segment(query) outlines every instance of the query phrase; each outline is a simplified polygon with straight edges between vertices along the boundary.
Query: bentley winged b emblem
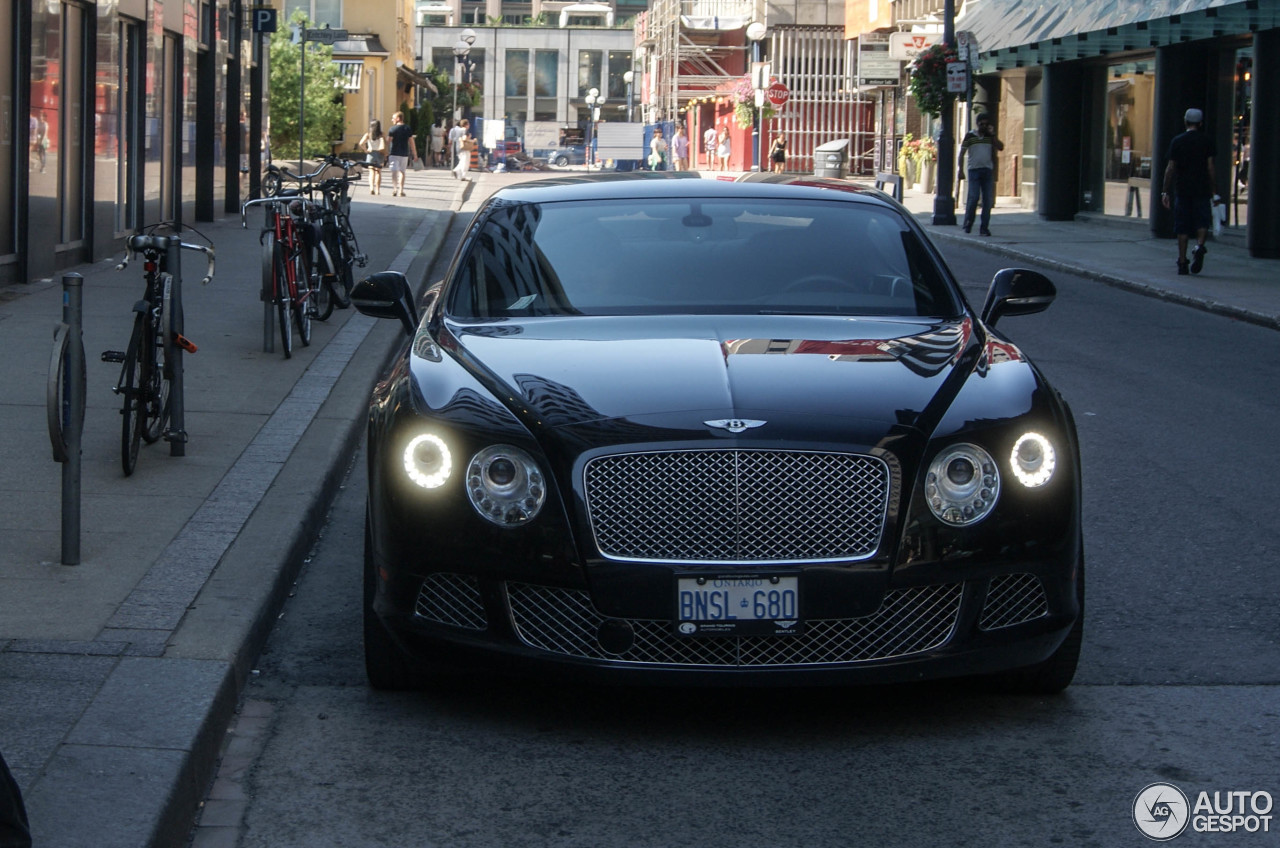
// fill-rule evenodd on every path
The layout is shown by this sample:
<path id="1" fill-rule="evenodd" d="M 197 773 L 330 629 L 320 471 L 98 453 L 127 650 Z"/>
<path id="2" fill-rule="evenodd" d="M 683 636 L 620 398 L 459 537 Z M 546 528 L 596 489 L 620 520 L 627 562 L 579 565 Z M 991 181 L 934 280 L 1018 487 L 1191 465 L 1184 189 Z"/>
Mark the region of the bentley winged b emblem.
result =
<path id="1" fill-rule="evenodd" d="M 758 428 L 768 422 L 762 420 L 740 419 L 721 419 L 719 420 L 710 420 L 703 422 L 708 426 L 715 428 L 724 429 L 734 434 L 743 432 L 749 429 Z"/>

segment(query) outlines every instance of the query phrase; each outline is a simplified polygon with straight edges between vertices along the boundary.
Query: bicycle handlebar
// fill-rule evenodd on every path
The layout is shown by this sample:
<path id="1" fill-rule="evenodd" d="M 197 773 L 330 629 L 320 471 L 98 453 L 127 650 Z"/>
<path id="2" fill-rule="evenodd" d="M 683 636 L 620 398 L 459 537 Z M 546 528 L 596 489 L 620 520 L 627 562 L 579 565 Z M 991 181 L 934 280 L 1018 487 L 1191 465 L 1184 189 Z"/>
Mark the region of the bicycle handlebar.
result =
<path id="1" fill-rule="evenodd" d="M 126 238 L 126 254 L 122 261 L 114 269 L 118 271 L 125 270 L 132 259 L 137 253 L 151 251 L 162 253 L 168 250 L 175 236 L 163 236 L 136 234 Z M 207 285 L 213 277 L 215 272 L 215 252 L 213 246 L 186 243 L 178 240 L 178 244 L 181 249 L 193 250 L 204 254 L 207 261 L 206 274 L 201 281 L 201 285 Z"/>
<path id="2" fill-rule="evenodd" d="M 241 212 L 242 228 L 247 228 L 246 211 L 250 206 L 282 204 L 287 204 L 297 201 L 305 205 L 310 205 L 319 206 L 319 202 L 307 197 L 300 195 L 286 195 L 253 199 L 246 201 L 242 205 Z"/>

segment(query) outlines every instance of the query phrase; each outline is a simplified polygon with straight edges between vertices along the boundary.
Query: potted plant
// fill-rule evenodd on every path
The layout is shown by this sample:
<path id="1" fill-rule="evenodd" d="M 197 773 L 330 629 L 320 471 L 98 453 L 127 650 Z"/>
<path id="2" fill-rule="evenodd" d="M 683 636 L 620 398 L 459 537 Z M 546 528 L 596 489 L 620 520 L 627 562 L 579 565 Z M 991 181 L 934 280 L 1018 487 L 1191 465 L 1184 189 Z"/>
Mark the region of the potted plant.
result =
<path id="1" fill-rule="evenodd" d="M 937 158 L 937 149 L 935 144 L 930 138 L 914 140 L 911 154 L 915 167 L 915 181 L 918 190 L 930 193 L 933 189 L 933 181 Z"/>
<path id="2" fill-rule="evenodd" d="M 899 149 L 897 159 L 898 173 L 902 178 L 904 186 L 911 185 L 915 183 L 915 161 L 912 154 L 914 139 L 911 133 L 904 134 L 903 143 Z"/>

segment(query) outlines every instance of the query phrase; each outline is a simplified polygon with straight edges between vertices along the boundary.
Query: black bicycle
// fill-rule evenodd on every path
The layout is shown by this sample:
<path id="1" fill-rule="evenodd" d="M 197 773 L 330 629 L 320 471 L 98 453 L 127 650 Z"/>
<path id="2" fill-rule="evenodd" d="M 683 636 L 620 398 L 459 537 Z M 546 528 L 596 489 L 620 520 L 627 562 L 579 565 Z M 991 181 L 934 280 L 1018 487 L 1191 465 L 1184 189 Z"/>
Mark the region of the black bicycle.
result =
<path id="1" fill-rule="evenodd" d="M 316 317 L 322 321 L 329 317 L 335 304 L 341 309 L 350 306 L 350 292 L 354 284 L 354 266 L 365 267 L 368 258 L 360 252 L 358 242 L 349 218 L 350 203 L 349 186 L 360 179 L 359 175 L 344 174 L 344 176 L 327 178 L 314 186 L 321 196 L 321 203 L 317 211 L 321 234 L 314 265 L 321 270 L 322 284 L 318 293 Z"/>
<path id="2" fill-rule="evenodd" d="M 185 249 L 203 253 L 207 261 L 206 274 L 200 283 L 207 284 L 214 275 L 214 248 L 210 245 L 183 243 L 178 236 L 157 234 L 157 230 L 175 230 L 177 225 L 167 222 L 152 226 L 143 233 L 126 238 L 127 255 L 115 270 L 124 270 L 135 255 L 143 255 L 144 294 L 132 307 L 135 314 L 133 330 L 126 351 L 103 351 L 102 361 L 123 363 L 120 377 L 113 391 L 122 397 L 122 467 L 126 477 L 134 472 L 141 442 L 152 444 L 161 438 L 185 440 L 187 434 L 170 431 L 175 370 L 182 350 L 193 354 L 197 347 L 182 335 L 183 317 L 173 303 L 175 275 L 179 265 L 177 251 Z"/>

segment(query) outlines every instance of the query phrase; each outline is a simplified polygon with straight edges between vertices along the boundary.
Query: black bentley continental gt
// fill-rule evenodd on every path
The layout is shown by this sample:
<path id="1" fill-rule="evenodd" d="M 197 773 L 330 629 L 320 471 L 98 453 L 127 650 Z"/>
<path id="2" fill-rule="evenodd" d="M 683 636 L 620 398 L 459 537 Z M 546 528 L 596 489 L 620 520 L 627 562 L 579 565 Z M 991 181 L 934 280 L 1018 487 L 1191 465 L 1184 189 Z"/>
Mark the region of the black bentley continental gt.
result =
<path id="1" fill-rule="evenodd" d="M 352 299 L 366 315 L 400 318 L 411 338 L 372 395 L 368 428 L 368 487 L 364 576 L 365 655 L 369 679 L 375 688 L 415 687 L 450 666 L 586 673 L 623 681 L 699 684 L 885 682 L 972 675 L 1005 691 L 1056 693 L 1071 683 L 1081 643 L 1084 587 L 1078 440 L 1069 407 L 1018 347 L 994 328 L 1002 317 L 1042 311 L 1056 295 L 1048 278 L 1013 268 L 996 273 L 981 311 L 971 308 L 937 250 L 909 214 L 885 195 L 844 182 L 803 179 L 736 183 L 645 174 L 560 178 L 502 188 L 485 203 L 466 230 L 446 277 L 417 300 L 397 272 L 377 273 L 357 286 Z"/>

